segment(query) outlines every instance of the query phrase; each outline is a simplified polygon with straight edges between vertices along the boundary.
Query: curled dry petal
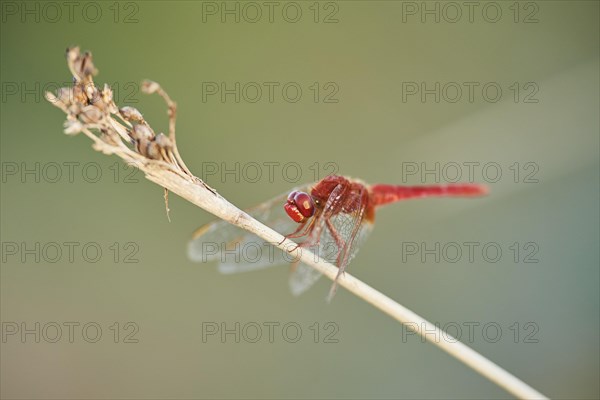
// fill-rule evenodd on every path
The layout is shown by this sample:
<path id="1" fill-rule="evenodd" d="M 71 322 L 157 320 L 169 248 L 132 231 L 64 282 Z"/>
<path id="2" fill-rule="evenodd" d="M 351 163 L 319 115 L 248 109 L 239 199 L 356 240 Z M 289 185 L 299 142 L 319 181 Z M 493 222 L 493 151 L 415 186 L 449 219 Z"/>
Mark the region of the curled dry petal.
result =
<path id="1" fill-rule="evenodd" d="M 109 85 L 107 84 L 105 84 L 103 89 L 102 92 L 102 100 L 105 102 L 103 103 L 109 104 L 113 102 L 113 92 Z"/>
<path id="2" fill-rule="evenodd" d="M 118 108 L 114 102 L 112 100 L 109 104 L 108 102 L 108 112 L 112 114 L 117 114 L 118 112 Z"/>
<path id="3" fill-rule="evenodd" d="M 95 86 L 93 82 L 89 82 L 85 84 L 85 93 L 89 103 L 95 103 L 101 100 L 98 89 Z"/>
<path id="4" fill-rule="evenodd" d="M 46 92 L 45 95 L 46 100 L 58 107 L 66 111 L 68 106 L 70 106 L 72 102 L 72 92 L 70 88 L 59 88 L 56 95 L 50 92 Z"/>
<path id="5" fill-rule="evenodd" d="M 122 125 L 114 119 L 112 118 L 108 118 L 110 125 L 119 135 L 122 138 L 128 143 L 132 143 L 132 139 L 130 138 L 129 131 Z"/>
<path id="6" fill-rule="evenodd" d="M 64 133 L 68 135 L 75 135 L 81 132 L 83 126 L 80 121 L 76 120 L 67 119 L 64 124 Z"/>
<path id="7" fill-rule="evenodd" d="M 63 87 L 58 89 L 57 94 L 58 97 L 60 101 L 62 101 L 65 105 L 69 105 L 73 102 L 74 98 L 74 94 L 72 88 Z"/>
<path id="8" fill-rule="evenodd" d="M 58 97 L 53 94 L 54 93 L 49 92 L 45 92 L 45 97 L 47 101 L 54 104 L 58 102 L 59 101 Z"/>

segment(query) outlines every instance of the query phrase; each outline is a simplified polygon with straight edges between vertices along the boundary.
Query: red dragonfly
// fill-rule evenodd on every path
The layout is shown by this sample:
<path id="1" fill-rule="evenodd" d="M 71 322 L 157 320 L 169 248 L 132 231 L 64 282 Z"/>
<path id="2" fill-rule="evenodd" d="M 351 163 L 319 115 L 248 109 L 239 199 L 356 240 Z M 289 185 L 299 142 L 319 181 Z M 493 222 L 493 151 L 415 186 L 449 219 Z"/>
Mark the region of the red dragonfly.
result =
<path id="1" fill-rule="evenodd" d="M 377 207 L 407 199 L 430 197 L 473 197 L 487 194 L 486 186 L 474 184 L 461 184 L 422 186 L 405 186 L 381 184 L 369 185 L 355 179 L 334 175 L 330 175 L 315 184 L 295 189 L 247 211 L 250 215 L 278 232 L 287 233 L 285 238 L 298 239 L 298 247 L 310 249 L 315 254 L 338 267 L 338 277 L 345 269 L 372 229 Z M 226 274 L 253 270 L 292 262 L 292 272 L 290 276 L 290 287 L 293 294 L 297 295 L 308 289 L 321 275 L 318 271 L 293 259 L 290 255 L 265 243 L 261 246 L 256 236 L 221 220 L 206 225 L 196 230 L 188 247 L 188 255 L 194 261 L 219 261 L 219 271 Z M 335 281 L 330 292 L 330 298 L 335 290 Z"/>

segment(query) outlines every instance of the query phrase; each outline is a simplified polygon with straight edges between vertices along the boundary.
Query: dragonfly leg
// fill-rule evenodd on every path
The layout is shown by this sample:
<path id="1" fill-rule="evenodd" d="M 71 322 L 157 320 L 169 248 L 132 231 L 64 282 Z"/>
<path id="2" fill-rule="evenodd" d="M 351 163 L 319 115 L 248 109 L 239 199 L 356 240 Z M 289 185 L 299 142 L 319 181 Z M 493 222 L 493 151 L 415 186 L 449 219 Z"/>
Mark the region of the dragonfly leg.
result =
<path id="1" fill-rule="evenodd" d="M 284 238 L 279 244 L 281 245 L 285 240 L 286 239 L 297 238 L 302 237 L 307 235 L 312 226 L 314 222 L 314 218 L 309 221 L 306 221 L 303 223 L 293 232 L 284 236 Z"/>
<path id="2" fill-rule="evenodd" d="M 313 225 L 314 221 L 314 219 L 310 219 L 312 220 L 305 222 L 297 229 L 293 233 L 286 235 L 286 238 L 296 238 L 306 236 Z"/>
<path id="3" fill-rule="evenodd" d="M 345 245 L 345 241 L 341 238 L 335 227 L 329 219 L 326 222 L 328 228 L 330 232 L 336 243 L 337 248 L 336 257 L 336 262 L 338 267 L 340 267 L 340 259 L 342 251 Z"/>
<path id="4" fill-rule="evenodd" d="M 288 251 L 288 252 L 292 252 L 297 250 L 299 248 L 308 248 L 312 245 L 310 241 L 306 241 L 304 242 L 296 245 L 293 249 L 289 250 Z M 300 258 L 298 258 L 291 262 L 291 268 L 290 266 L 292 273 L 296 268 L 300 261 Z"/>
<path id="5" fill-rule="evenodd" d="M 298 231 L 302 229 L 303 227 L 303 225 L 302 225 L 298 227 L 294 232 L 290 234 L 284 235 L 284 238 L 278 244 L 280 245 L 287 239 L 293 238 L 298 236 L 296 236 L 298 232 Z"/>
<path id="6" fill-rule="evenodd" d="M 312 245 L 313 241 L 309 240 L 305 240 L 305 241 L 299 244 L 295 242 L 291 242 L 295 244 L 295 247 L 291 249 L 287 249 L 288 252 L 293 252 L 294 250 L 295 252 L 298 247 L 309 247 Z M 301 235 L 299 234 L 295 236 L 291 236 L 294 234 L 289 234 L 291 235 L 285 235 L 283 240 L 279 243 L 281 245 L 285 240 L 290 238 L 293 237 L 300 237 L 305 236 L 305 234 Z"/>
<path id="7" fill-rule="evenodd" d="M 289 249 L 286 250 L 291 253 L 292 252 L 296 251 L 300 245 L 294 242 L 294 246 L 295 245 L 293 248 Z"/>

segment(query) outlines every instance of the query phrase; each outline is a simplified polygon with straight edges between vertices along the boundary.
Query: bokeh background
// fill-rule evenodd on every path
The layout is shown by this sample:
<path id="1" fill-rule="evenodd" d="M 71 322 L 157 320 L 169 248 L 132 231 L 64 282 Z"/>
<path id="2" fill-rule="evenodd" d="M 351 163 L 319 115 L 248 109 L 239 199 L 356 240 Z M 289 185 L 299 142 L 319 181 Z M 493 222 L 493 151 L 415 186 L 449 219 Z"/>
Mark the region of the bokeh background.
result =
<path id="1" fill-rule="evenodd" d="M 453 333 L 461 326 L 461 340 L 552 398 L 599 398 L 599 362 L 599 7 L 597 1 L 475 2 L 472 17 L 462 3 L 385 1 L 275 2 L 271 22 L 266 4 L 257 3 L 170 1 L 116 2 L 74 2 L 72 13 L 61 3 L 3 1 L 0 34 L 2 203 L 1 320 L 1 396 L 5 398 L 504 398 L 510 395 L 433 346 L 409 335 L 400 325 L 342 289 L 330 305 L 324 301 L 330 283 L 324 279 L 298 299 L 288 292 L 286 266 L 232 276 L 219 275 L 214 264 L 194 264 L 186 258 L 186 245 L 193 230 L 214 217 L 171 195 L 171 224 L 166 219 L 161 189 L 113 158 L 94 152 L 88 138 L 62 135 L 63 114 L 43 99 L 43 91 L 70 82 L 63 51 L 72 44 L 92 51 L 100 72 L 95 82 L 112 84 L 119 104 L 138 107 L 156 129 L 167 130 L 166 110 L 160 98 L 139 93 L 139 82 L 146 78 L 159 81 L 179 104 L 178 142 L 188 166 L 235 204 L 245 208 L 326 174 L 331 163 L 342 173 L 373 183 L 436 183 L 435 175 L 408 174 L 410 167 L 446 169 L 438 181 L 453 179 L 452 162 L 461 165 L 461 182 L 469 181 L 467 162 L 475 162 L 473 181 L 488 183 L 492 194 L 483 200 L 416 200 L 379 209 L 376 229 L 348 269 L 359 278 Z M 472 261 L 466 252 L 452 263 L 453 253 L 426 255 L 423 248 L 479 242 Z M 203 336 L 203 323 L 240 325 L 240 337 Z M 224 83 L 228 89 L 240 83 L 240 101 L 206 91 Z M 290 344 L 280 329 L 288 322 L 303 328 L 299 341 Z M 303 90 L 297 103 L 285 98 L 281 89 L 289 81 Z M 503 250 L 496 263 L 484 258 L 480 249 L 488 242 Z M 85 260 L 80 250 L 88 244 L 103 249 L 96 262 Z M 407 89 L 433 88 L 440 82 L 439 103 L 433 95 L 410 94 Z M 273 180 L 264 166 L 257 180 L 251 167 L 275 162 Z M 264 329 L 258 343 L 250 343 L 254 322 Z M 300 177 L 282 171 L 287 162 L 300 167 Z M 256 102 L 252 84 L 242 89 L 250 81 L 265 89 Z M 421 246 L 417 255 L 406 254 L 408 242 Z M 79 243 L 70 261 L 65 242 Z M 271 102 L 264 82 L 277 82 Z M 273 342 L 268 341 L 268 322 L 276 323 Z M 503 174 L 495 183 L 495 169 L 482 169 L 489 162 Z M 476 82 L 471 100 L 464 82 Z M 225 169 L 237 169 L 241 176 L 219 174 Z M 456 85 L 465 90 L 454 103 Z M 69 340 L 69 323 L 75 324 L 73 338 Z M 64 252 L 56 258 L 53 242 Z M 58 325 L 63 335 L 53 343 Z M 503 90 L 495 102 L 495 87 Z"/>

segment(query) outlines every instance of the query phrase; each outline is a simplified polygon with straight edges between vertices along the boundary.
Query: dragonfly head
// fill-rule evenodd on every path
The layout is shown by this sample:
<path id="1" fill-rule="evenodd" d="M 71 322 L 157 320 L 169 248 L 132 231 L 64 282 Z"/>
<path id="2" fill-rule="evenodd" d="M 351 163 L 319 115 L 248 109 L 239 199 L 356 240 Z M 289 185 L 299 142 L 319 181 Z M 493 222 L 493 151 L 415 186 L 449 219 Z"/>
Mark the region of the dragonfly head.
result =
<path id="1" fill-rule="evenodd" d="M 308 194 L 304 192 L 294 191 L 289 195 L 287 200 L 283 208 L 291 219 L 298 223 L 302 223 L 307 219 L 313 216 L 315 212 L 315 206 L 312 197 Z"/>

